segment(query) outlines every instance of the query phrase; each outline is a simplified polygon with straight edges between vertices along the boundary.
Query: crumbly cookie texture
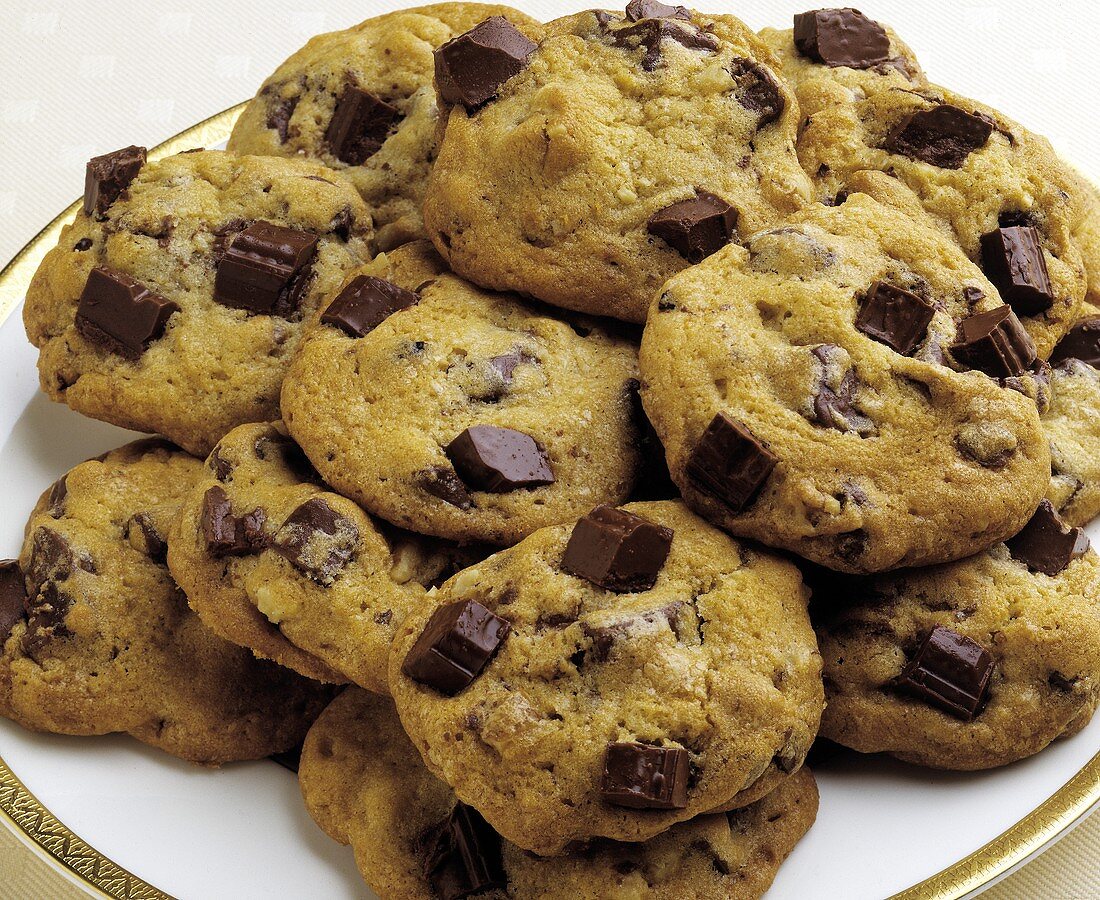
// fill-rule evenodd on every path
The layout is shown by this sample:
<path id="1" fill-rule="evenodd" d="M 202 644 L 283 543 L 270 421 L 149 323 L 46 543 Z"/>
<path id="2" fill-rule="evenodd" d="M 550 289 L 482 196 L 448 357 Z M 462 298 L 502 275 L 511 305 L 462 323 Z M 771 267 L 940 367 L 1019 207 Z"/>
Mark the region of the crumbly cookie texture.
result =
<path id="1" fill-rule="evenodd" d="M 291 366 L 281 398 L 287 428 L 331 486 L 385 520 L 409 530 L 455 540 L 511 544 L 542 526 L 575 519 L 597 504 L 624 501 L 636 481 L 641 460 L 636 398 L 636 344 L 604 323 L 566 321 L 543 308 L 531 307 L 513 296 L 484 292 L 448 272 L 427 242 L 416 242 L 379 257 L 357 274 L 396 285 L 407 303 L 359 338 L 325 321 L 311 332 Z M 475 447 L 467 439 L 471 434 L 489 438 Z M 503 472 L 498 480 L 481 463 Z M 494 435 L 511 444 L 493 447 Z M 509 462 L 514 443 L 519 463 Z"/>
<path id="2" fill-rule="evenodd" d="M 966 557 L 1015 533 L 1026 523 L 1049 482 L 1049 454 L 1034 400 L 977 370 L 962 371 L 952 346 L 960 321 L 978 312 L 1003 309 L 990 285 L 949 239 L 891 208 L 857 193 L 839 207 L 812 209 L 671 279 L 655 302 L 643 338 L 640 358 L 644 406 L 667 451 L 671 472 L 689 504 L 732 533 L 786 549 L 841 572 L 870 572 Z M 871 337 L 869 323 L 857 324 L 873 297 L 891 297 L 900 291 L 912 320 L 885 318 L 894 335 Z"/>
<path id="3" fill-rule="evenodd" d="M 984 239 L 1004 228 L 1034 229 L 1037 261 L 1027 264 L 1031 271 L 1045 266 L 1048 298 L 1036 305 L 1020 304 L 1006 291 L 1004 299 L 1015 306 L 1044 360 L 1075 320 L 1087 286 L 1078 234 L 1086 200 L 1077 175 L 1059 159 L 1049 142 L 987 106 L 932 84 L 904 87 L 865 82 L 857 87 L 830 73 L 798 84 L 797 94 L 803 117 L 798 142 L 799 159 L 813 178 L 817 198 L 829 203 L 851 191 L 850 179 L 867 169 L 886 172 L 914 193 L 919 203 L 948 229 L 966 253 L 1005 291 L 983 249 Z"/>
<path id="4" fill-rule="evenodd" d="M 486 287 L 521 291 L 565 308 L 642 322 L 652 296 L 666 279 L 718 245 L 771 224 L 806 203 L 812 191 L 793 150 L 799 111 L 791 90 L 773 74 L 776 61 L 763 42 L 735 17 L 691 12 L 690 18 L 640 19 L 589 11 L 551 22 L 523 70 L 500 86 L 497 96 L 472 112 L 459 105 L 450 110 L 441 149 L 425 197 L 424 216 L 428 234 L 456 272 Z M 678 249 L 650 223 L 661 210 L 696 198 L 697 192 L 731 215 L 712 214 L 709 246 Z"/>
<path id="5" fill-rule="evenodd" d="M 437 151 L 438 108 L 433 80 L 433 50 L 492 16 L 502 16 L 536 37 L 539 25 L 527 15 L 503 5 L 463 3 L 443 3 L 397 11 L 369 19 L 352 28 L 315 36 L 268 77 L 235 124 L 227 148 L 238 153 L 315 159 L 338 171 L 353 183 L 373 213 L 379 249 L 385 250 L 424 235 L 420 208 L 428 174 Z M 357 117 L 350 104 L 377 104 L 373 116 L 368 108 Z"/>
<path id="6" fill-rule="evenodd" d="M 564 556 L 580 524 L 549 527 L 449 579 L 432 597 L 433 605 L 410 614 L 394 639 L 390 667 L 390 685 L 403 723 L 429 768 L 453 787 L 460 800 L 476 807 L 500 834 L 524 848 L 545 855 L 561 854 L 574 842 L 599 837 L 632 841 L 646 840 L 695 815 L 752 803 L 802 765 L 821 714 L 820 661 L 806 611 L 806 592 L 795 567 L 765 552 L 746 549 L 674 501 L 630 504 L 622 508 L 656 527 L 671 529 L 671 548 L 651 587 L 622 585 L 610 591 L 581 576 Z M 506 637 L 469 685 L 448 696 L 422 674 L 424 630 L 457 605 L 476 603 L 509 624 Z M 609 800 L 600 778 L 612 743 L 675 759 L 681 768 L 654 785 L 685 789 L 680 804 L 638 809 Z M 651 560 L 655 550 L 636 548 L 634 559 Z M 605 543 L 582 535 L 585 552 Z"/>
<path id="7" fill-rule="evenodd" d="M 425 586 L 454 572 L 459 551 L 422 538 L 382 528 L 354 503 L 327 490 L 305 456 L 280 425 L 241 425 L 220 441 L 185 501 L 169 538 L 169 565 L 193 608 L 214 632 L 286 667 L 323 682 L 351 681 L 375 692 L 387 693 L 387 654 L 394 630 L 409 609 L 424 602 Z M 260 509 L 264 517 L 253 545 L 227 556 L 208 540 L 204 525 L 210 518 L 210 492 L 224 492 L 232 516 L 245 517 Z"/>
<path id="8" fill-rule="evenodd" d="M 1100 559 L 1090 550 L 1053 577 L 1031 570 L 1002 544 L 959 563 L 866 580 L 835 582 L 820 599 L 815 588 L 815 621 L 824 658 L 827 704 L 821 734 L 862 752 L 886 752 L 913 763 L 940 768 L 971 770 L 1003 765 L 1039 752 L 1056 738 L 1073 735 L 1087 724 L 1100 698 Z M 993 657 L 986 702 L 970 722 L 951 714 L 899 687 L 900 677 L 922 641 L 936 625 L 972 640 Z"/>
<path id="9" fill-rule="evenodd" d="M 809 769 L 802 769 L 763 799 L 731 813 L 700 816 L 642 844 L 596 842 L 582 852 L 555 858 L 538 858 L 489 832 L 473 853 L 474 860 L 487 862 L 495 871 L 501 885 L 477 894 L 490 899 L 547 900 L 554 897 L 677 900 L 749 900 L 763 896 L 780 865 L 815 820 L 818 801 L 816 785 Z M 352 846 L 364 881 L 380 895 L 395 900 L 429 900 L 437 896 L 430 878 L 434 860 L 424 838 L 437 834 L 456 808 L 454 793 L 422 765 L 388 700 L 351 688 L 330 704 L 312 728 L 303 747 L 299 778 L 306 805 L 318 825 L 335 840 Z M 444 857 L 448 865 L 457 865 L 453 857 Z"/>
<path id="10" fill-rule="evenodd" d="M 32 730 L 77 735 L 127 732 L 142 741 L 184 759 L 211 765 L 263 757 L 297 746 L 332 693 L 213 635 L 190 609 L 164 563 L 164 537 L 181 501 L 201 473 L 201 463 L 161 441 L 136 442 L 75 467 L 42 496 L 30 519 L 19 564 L 25 578 L 27 615 L 12 626 L 0 657 L 0 713 Z"/>
<path id="11" fill-rule="evenodd" d="M 1095 181 L 1079 174 L 1078 178 L 1080 195 L 1083 199 L 1084 210 L 1075 237 L 1081 252 L 1086 276 L 1086 313 L 1100 316 L 1100 273 L 1100 188 Z"/>
<path id="12" fill-rule="evenodd" d="M 28 291 L 24 312 L 27 335 L 40 350 L 39 373 L 44 392 L 83 414 L 135 430 L 161 433 L 192 453 L 204 456 L 224 434 L 240 423 L 277 419 L 279 386 L 302 331 L 302 323 L 352 268 L 371 259 L 371 215 L 352 186 L 318 163 L 205 151 L 182 154 L 144 165 L 125 191 L 102 213 L 79 216 L 44 259 Z M 260 314 L 215 301 L 215 278 L 227 248 L 254 222 L 266 222 L 316 235 L 316 251 L 302 277 L 296 305 L 284 315 Z M 85 336 L 76 323 L 81 298 L 94 267 L 106 267 L 132 279 L 177 307 L 158 334 L 130 357 Z M 125 329 L 135 312 L 121 312 L 115 326 Z"/>
<path id="13" fill-rule="evenodd" d="M 1084 526 L 1100 515 L 1100 370 L 1078 359 L 1069 359 L 1054 365 L 1051 374 L 1051 403 L 1041 420 L 1050 443 L 1051 457 L 1051 482 L 1047 495 L 1064 519 L 1072 525 Z"/>

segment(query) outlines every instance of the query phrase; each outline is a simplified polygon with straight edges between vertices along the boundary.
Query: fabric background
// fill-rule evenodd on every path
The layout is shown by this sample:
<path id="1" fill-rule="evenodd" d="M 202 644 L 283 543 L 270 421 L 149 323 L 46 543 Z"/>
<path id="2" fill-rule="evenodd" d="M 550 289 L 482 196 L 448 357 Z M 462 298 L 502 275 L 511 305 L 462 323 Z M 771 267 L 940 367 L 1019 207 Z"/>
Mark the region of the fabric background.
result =
<path id="1" fill-rule="evenodd" d="M 249 96 L 272 69 L 313 34 L 342 27 L 415 0 L 326 0 L 323 6 L 304 0 L 166 0 L 153 3 L 113 0 L 85 4 L 23 0 L 0 0 L 0 259 L 6 260 L 82 191 L 84 163 L 91 156 L 133 143 L 152 145 Z M 1011 2 L 868 0 L 860 4 L 867 14 L 890 23 L 914 47 L 932 79 L 987 102 L 1052 139 L 1068 160 L 1100 178 L 1100 143 L 1097 139 L 1099 60 L 1095 48 L 1100 6 L 1083 0 L 1046 4 L 1017 0 Z M 1100 815 L 985 895 L 992 900 L 1097 900 L 1100 896 Z M 77 897 L 82 895 L 0 827 L 0 900 Z M 804 0 L 761 0 L 735 4 L 730 0 L 697 0 L 696 7 L 709 10 L 731 9 L 755 27 L 789 24 L 791 14 L 813 6 Z M 588 0 L 513 0 L 513 4 L 545 19 L 584 7 Z"/>

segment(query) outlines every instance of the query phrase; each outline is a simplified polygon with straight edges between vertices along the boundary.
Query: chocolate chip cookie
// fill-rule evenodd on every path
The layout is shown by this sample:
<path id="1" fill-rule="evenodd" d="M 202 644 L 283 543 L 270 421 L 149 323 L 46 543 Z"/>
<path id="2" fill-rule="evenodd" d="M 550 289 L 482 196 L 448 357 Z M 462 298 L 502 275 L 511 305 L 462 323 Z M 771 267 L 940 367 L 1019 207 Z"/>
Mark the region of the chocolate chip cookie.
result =
<path id="1" fill-rule="evenodd" d="M 332 695 L 328 691 L 213 635 L 192 611 L 165 566 L 165 535 L 181 501 L 201 473 L 201 463 L 161 441 L 139 441 L 77 466 L 43 494 L 30 519 L 20 560 L 0 563 L 0 603 L 4 642 L 0 663 L 0 713 L 32 730 L 77 735 L 127 732 L 142 741 L 181 758 L 207 764 L 263 757 L 299 745 L 309 725 Z"/>
<path id="2" fill-rule="evenodd" d="M 1049 454 L 1034 400 L 1005 385 L 1032 372 L 1036 365 L 1036 349 L 1012 311 L 949 238 L 864 195 L 856 193 L 838 207 L 817 207 L 729 248 L 670 280 L 655 303 L 641 344 L 642 400 L 669 457 L 670 470 L 688 503 L 732 533 L 786 549 L 836 570 L 864 573 L 965 557 L 1011 535 L 1025 523 L 1049 484 Z"/>
<path id="3" fill-rule="evenodd" d="M 599 507 L 576 523 L 547 528 L 451 578 L 400 626 L 391 651 L 390 684 L 401 719 L 428 766 L 507 839 L 538 854 L 555 855 L 594 836 L 639 842 L 701 813 L 747 805 L 799 769 L 816 733 L 822 702 L 818 653 L 805 609 L 806 593 L 794 566 L 760 550 L 745 548 L 674 501 Z"/>
<path id="4" fill-rule="evenodd" d="M 814 179 L 818 199 L 831 203 L 851 192 L 849 179 L 866 170 L 882 171 L 899 180 L 981 268 L 1022 321 L 1044 360 L 1076 319 L 1087 285 L 1077 234 L 1085 203 L 1078 176 L 1061 161 L 1048 142 L 987 106 L 935 85 L 900 86 L 867 82 L 857 91 L 832 75 L 805 80 L 796 87 L 803 118 L 798 144 L 799 159 Z"/>
<path id="5" fill-rule="evenodd" d="M 886 752 L 913 763 L 948 769 L 979 769 L 1002 765 L 1039 752 L 1053 740 L 1074 734 L 1087 724 L 1100 698 L 1100 561 L 1080 530 L 1062 522 L 1046 500 L 1020 535 L 962 562 L 860 581 L 836 580 L 815 591 L 815 619 L 825 661 L 826 707 L 821 734 L 862 752 Z"/>
<path id="6" fill-rule="evenodd" d="M 359 869 L 371 889 L 390 900 L 426 900 L 466 896 L 520 900 L 555 897 L 589 900 L 612 897 L 670 900 L 749 900 L 763 895 L 782 862 L 813 823 L 817 810 L 817 788 L 809 769 L 802 769 L 763 799 L 731 813 L 699 816 L 639 845 L 598 841 L 581 851 L 555 858 L 537 858 L 498 836 L 472 808 L 456 801 L 453 792 L 422 765 L 388 700 L 351 688 L 331 703 L 311 729 L 302 751 L 300 782 L 308 810 L 320 827 L 335 840 L 353 847 Z"/>
<path id="7" fill-rule="evenodd" d="M 537 37 L 537 22 L 520 12 L 501 5 L 458 2 L 437 4 L 383 14 L 345 30 L 315 36 L 268 77 L 235 124 L 227 147 L 238 153 L 315 159 L 344 174 L 356 187 L 373 214 L 379 248 L 384 250 L 424 235 L 420 208 L 427 176 L 435 156 L 439 113 L 433 82 L 433 50 L 491 17 L 502 17 Z"/>
<path id="8" fill-rule="evenodd" d="M 281 399 L 287 427 L 328 483 L 376 515 L 403 528 L 454 540 L 511 544 L 544 525 L 573 520 L 599 502 L 619 503 L 629 495 L 640 468 L 640 432 L 636 418 L 636 350 L 633 341 L 601 324 L 567 320 L 508 295 L 485 292 L 448 273 L 428 242 L 415 242 L 388 253 L 354 275 L 332 299 L 291 365 Z"/>
<path id="9" fill-rule="evenodd" d="M 590 10 L 549 23 L 539 44 L 502 33 L 481 40 L 453 66 L 446 46 L 438 52 L 437 86 L 450 108 L 440 152 L 425 195 L 424 218 L 430 238 L 457 273 L 489 288 L 520 291 L 565 308 L 643 322 L 652 296 L 668 277 L 731 242 L 777 221 L 807 202 L 812 191 L 793 150 L 799 110 L 790 90 L 775 74 L 775 59 L 762 41 L 737 19 L 653 3 L 630 4 L 625 15 Z M 487 91 L 475 91 L 482 58 L 507 53 L 515 61 Z"/>
<path id="10" fill-rule="evenodd" d="M 386 664 L 392 633 L 408 609 L 424 602 L 425 587 L 456 570 L 457 549 L 381 527 L 353 502 L 328 491 L 300 449 L 279 424 L 238 426 L 218 444 L 186 500 L 169 538 L 168 563 L 193 608 L 214 632 L 300 673 L 324 682 L 351 681 L 376 692 L 387 693 Z"/>
<path id="11" fill-rule="evenodd" d="M 23 317 L 29 339 L 38 347 L 41 385 L 49 396 L 86 415 L 132 429 L 163 434 L 194 454 L 205 455 L 225 433 L 240 423 L 277 419 L 278 392 L 287 364 L 301 336 L 302 323 L 349 270 L 371 258 L 371 216 L 353 187 L 317 163 L 211 152 L 186 153 L 148 164 L 141 148 L 130 148 L 89 163 L 84 211 L 63 231 L 58 245 L 45 257 L 28 291 Z"/>

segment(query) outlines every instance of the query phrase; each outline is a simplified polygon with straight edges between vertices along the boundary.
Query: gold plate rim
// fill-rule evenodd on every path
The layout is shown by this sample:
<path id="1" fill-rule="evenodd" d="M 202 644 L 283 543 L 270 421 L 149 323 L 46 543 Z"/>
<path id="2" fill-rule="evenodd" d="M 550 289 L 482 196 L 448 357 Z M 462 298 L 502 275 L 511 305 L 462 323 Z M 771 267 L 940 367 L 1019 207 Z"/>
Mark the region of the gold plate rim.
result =
<path id="1" fill-rule="evenodd" d="M 889 900 L 959 900 L 986 888 L 1050 845 L 1085 818 L 1100 801 L 1100 752 L 1047 800 L 989 843 L 933 876 L 895 895 Z M 100 895 L 128 900 L 172 900 L 171 896 L 140 879 L 90 846 L 53 816 L 0 758 L 0 811 L 20 833 L 29 839 L 54 866 L 75 877 Z M 61 232 L 81 207 L 81 201 L 75 202 L 48 224 L 0 271 L 0 326 L 25 297 L 26 289 L 42 258 L 57 242 Z M 227 139 L 245 103 L 241 103 L 198 123 L 151 149 L 148 158 L 157 160 L 191 148 L 215 145 Z"/>

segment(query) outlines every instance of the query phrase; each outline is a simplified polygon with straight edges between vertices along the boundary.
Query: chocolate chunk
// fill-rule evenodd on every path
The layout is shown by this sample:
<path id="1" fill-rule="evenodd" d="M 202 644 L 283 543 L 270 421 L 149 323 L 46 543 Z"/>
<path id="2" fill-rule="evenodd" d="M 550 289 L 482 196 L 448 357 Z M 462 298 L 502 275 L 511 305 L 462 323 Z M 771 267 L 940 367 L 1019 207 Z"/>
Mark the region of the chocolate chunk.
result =
<path id="1" fill-rule="evenodd" d="M 855 9 L 847 8 L 817 10 L 796 14 L 793 21 L 793 36 L 796 47 L 802 55 L 831 67 L 845 66 L 862 69 L 868 68 L 889 60 L 890 40 L 883 27 Z"/>
<path id="2" fill-rule="evenodd" d="M 130 146 L 117 151 L 93 158 L 87 163 L 83 209 L 86 216 L 105 214 L 114 201 L 128 188 L 146 161 L 146 147 Z"/>
<path id="3" fill-rule="evenodd" d="M 263 461 L 276 461 L 290 471 L 296 480 L 303 482 L 320 481 L 320 477 L 309 459 L 299 445 L 289 437 L 274 431 L 259 436 L 254 444 L 253 449 L 257 458 Z"/>
<path id="4" fill-rule="evenodd" d="M 419 487 L 434 496 L 453 506 L 463 510 L 469 510 L 474 505 L 466 487 L 452 468 L 443 466 L 434 466 L 420 471 L 414 476 Z"/>
<path id="5" fill-rule="evenodd" d="M 392 314 L 418 304 L 419 298 L 417 294 L 403 288 L 392 282 L 372 276 L 358 275 L 349 282 L 329 305 L 321 317 L 321 323 L 340 328 L 349 335 L 356 338 L 364 336 Z"/>
<path id="6" fill-rule="evenodd" d="M 408 677 L 448 696 L 454 696 L 470 684 L 482 671 L 507 637 L 511 627 L 508 621 L 496 615 L 476 600 L 454 602 L 436 610 L 404 660 L 401 671 Z"/>
<path id="7" fill-rule="evenodd" d="M 247 227 L 232 239 L 218 263 L 215 282 L 214 299 L 226 306 L 243 309 L 254 314 L 287 315 L 296 309 L 307 280 L 306 276 L 317 249 L 317 236 L 307 232 L 261 221 Z"/>
<path id="8" fill-rule="evenodd" d="M 687 23 L 681 25 L 669 19 L 644 19 L 633 25 L 620 28 L 612 32 L 612 40 L 615 46 L 630 50 L 634 50 L 640 47 L 645 49 L 641 62 L 643 70 L 650 72 L 656 68 L 661 58 L 661 45 L 664 40 L 672 40 L 689 49 L 716 51 L 719 46 L 718 40 L 713 35 Z"/>
<path id="9" fill-rule="evenodd" d="M 997 288 L 1003 300 L 1020 315 L 1036 315 L 1051 307 L 1054 301 L 1053 289 L 1049 277 L 1037 229 L 1026 226 L 1001 227 L 981 238 L 982 271 Z"/>
<path id="10" fill-rule="evenodd" d="M 370 157 L 379 150 L 400 116 L 398 109 L 370 92 L 349 83 L 336 101 L 333 115 L 325 134 L 325 141 L 334 156 L 349 165 L 361 165 Z"/>
<path id="11" fill-rule="evenodd" d="M 262 509 L 256 509 L 241 517 L 233 513 L 229 498 L 223 488 L 216 486 L 208 489 L 204 495 L 200 519 L 201 527 L 207 550 L 215 557 L 248 555 L 262 550 L 266 544 L 263 527 L 267 517 Z"/>
<path id="12" fill-rule="evenodd" d="M 289 98 L 277 100 L 270 109 L 265 124 L 267 128 L 277 132 L 280 142 L 285 144 L 289 136 L 289 122 L 300 99 L 297 95 Z"/>
<path id="13" fill-rule="evenodd" d="M 905 118 L 888 137 L 884 145 L 885 150 L 942 168 L 959 169 L 971 152 L 985 145 L 993 130 L 991 122 L 982 116 L 970 113 L 949 104 L 941 104 L 933 108 L 919 111 Z"/>
<path id="14" fill-rule="evenodd" d="M 38 593 L 44 584 L 51 581 L 58 582 L 67 580 L 72 574 L 75 567 L 75 556 L 71 546 L 64 536 L 51 528 L 38 527 L 33 535 L 31 558 L 27 573 L 32 594 Z"/>
<path id="15" fill-rule="evenodd" d="M 723 412 L 718 412 L 695 446 L 686 464 L 685 473 L 698 489 L 719 499 L 734 512 L 740 512 L 754 499 L 768 478 L 777 462 L 777 457 L 743 425 Z"/>
<path id="16" fill-rule="evenodd" d="M 813 348 L 811 352 L 821 365 L 821 373 L 812 402 L 814 421 L 818 424 L 844 432 L 854 432 L 863 437 L 875 433 L 874 423 L 857 409 L 854 403 L 855 397 L 862 385 L 854 367 L 848 365 L 836 344 L 822 344 Z"/>
<path id="17" fill-rule="evenodd" d="M 729 71 L 737 86 L 736 95 L 738 102 L 748 110 L 758 114 L 757 128 L 761 128 L 777 120 L 782 114 L 785 108 L 785 100 L 778 81 L 769 69 L 750 59 L 744 58 L 736 58 L 730 62 Z"/>
<path id="18" fill-rule="evenodd" d="M 520 364 L 532 364 L 537 363 L 536 359 L 524 350 L 517 349 L 488 360 L 488 365 L 499 374 L 505 386 L 512 384 L 514 371 Z"/>
<path id="19" fill-rule="evenodd" d="M 161 337 L 171 316 L 180 309 L 177 304 L 151 291 L 144 285 L 125 274 L 107 267 L 96 267 L 91 270 L 80 298 L 75 320 L 77 331 L 86 339 L 124 357 L 137 360 L 152 342 Z"/>
<path id="20" fill-rule="evenodd" d="M 78 240 L 73 246 L 73 251 L 82 252 L 88 250 L 93 246 L 93 241 L 89 238 L 85 237 Z"/>
<path id="21" fill-rule="evenodd" d="M 865 296 L 855 322 L 858 330 L 887 345 L 902 355 L 909 355 L 924 338 L 935 311 L 933 303 L 907 290 L 883 281 L 875 281 Z"/>
<path id="22" fill-rule="evenodd" d="M 435 82 L 442 100 L 451 104 L 461 104 L 471 113 L 497 96 L 502 85 L 527 67 L 529 58 L 538 46 L 502 16 L 492 16 L 471 30 L 443 44 L 435 53 Z"/>
<path id="23" fill-rule="evenodd" d="M 463 482 L 474 489 L 500 493 L 552 484 L 555 480 L 548 456 L 543 448 L 529 435 L 512 429 L 480 425 L 466 429 L 446 447 L 445 451 Z"/>
<path id="24" fill-rule="evenodd" d="M 1074 326 L 1055 348 L 1050 359 L 1051 363 L 1058 364 L 1070 359 L 1077 359 L 1091 366 L 1100 368 L 1100 316 L 1087 319 Z"/>
<path id="25" fill-rule="evenodd" d="M 67 495 L 67 476 L 63 476 L 52 485 L 47 502 L 48 504 L 47 511 L 50 516 L 55 519 L 59 519 L 64 515 L 65 509 L 65 502 Z"/>
<path id="26" fill-rule="evenodd" d="M 660 747 L 634 742 L 614 742 L 608 744 L 605 752 L 604 767 L 600 790 L 601 797 L 612 805 L 640 809 L 681 809 L 687 807 L 687 787 L 689 768 L 689 753 L 683 748 Z"/>
<path id="27" fill-rule="evenodd" d="M 662 239 L 692 264 L 697 264 L 729 243 L 734 236 L 738 213 L 728 202 L 713 194 L 697 188 L 695 197 L 674 203 L 656 212 L 647 222 L 647 232 Z"/>
<path id="28" fill-rule="evenodd" d="M 500 837 L 475 809 L 458 802 L 448 818 L 421 838 L 420 844 L 424 855 L 424 873 L 438 900 L 458 900 L 492 890 L 506 890 L 507 880 L 503 867 Z"/>
<path id="29" fill-rule="evenodd" d="M 208 466 L 214 474 L 216 479 L 225 484 L 229 479 L 235 467 L 232 462 L 221 454 L 222 447 L 218 444 L 211 453 L 207 461 Z"/>
<path id="30" fill-rule="evenodd" d="M 73 604 L 73 598 L 58 586 L 69 580 L 78 567 L 90 572 L 95 572 L 95 566 L 87 556 L 75 552 L 66 537 L 53 529 L 39 526 L 34 532 L 30 562 L 26 574 L 29 586 L 27 606 L 28 624 L 23 639 L 23 649 L 32 656 L 54 638 L 68 637 L 71 633 L 64 622 Z"/>
<path id="31" fill-rule="evenodd" d="M 17 560 L 1 560 L 0 565 L 0 646 L 5 642 L 16 624 L 26 618 L 27 593 L 24 576 Z"/>
<path id="32" fill-rule="evenodd" d="M 273 547 L 297 568 L 325 584 L 331 583 L 339 571 L 345 567 L 354 554 L 359 538 L 359 531 L 354 522 L 338 513 L 321 497 L 313 497 L 300 505 L 290 514 L 274 538 Z"/>
<path id="33" fill-rule="evenodd" d="M 126 526 L 127 540 L 135 549 L 149 557 L 153 561 L 162 564 L 166 562 L 168 546 L 164 536 L 160 532 L 151 516 L 146 513 L 138 513 L 131 517 Z"/>
<path id="34" fill-rule="evenodd" d="M 670 499 L 679 497 L 679 490 L 673 482 L 669 471 L 664 449 L 659 437 L 645 411 L 640 394 L 641 383 L 638 379 L 632 378 L 625 383 L 626 396 L 632 419 L 638 434 L 636 445 L 641 457 L 637 480 L 631 496 L 636 500 Z"/>
<path id="35" fill-rule="evenodd" d="M 1010 306 L 1004 305 L 985 312 L 969 316 L 959 324 L 955 342 L 950 349 L 956 360 L 971 369 L 977 369 L 996 378 L 1005 378 L 1021 374 L 1029 369 L 1037 357 L 1035 345 Z"/>
<path id="36" fill-rule="evenodd" d="M 606 505 L 600 505 L 575 524 L 563 555 L 561 566 L 564 571 L 585 579 L 605 589 L 619 593 L 646 591 L 653 587 L 669 553 L 674 531 L 633 513 Z"/>
<path id="37" fill-rule="evenodd" d="M 626 17 L 632 22 L 637 22 L 643 19 L 676 18 L 688 21 L 691 17 L 690 13 L 684 6 L 670 6 L 656 0 L 630 0 L 626 7 Z"/>
<path id="38" fill-rule="evenodd" d="M 1029 569 L 1052 577 L 1058 575 L 1075 559 L 1085 554 L 1091 545 L 1089 539 L 1081 528 L 1068 526 L 1057 513 L 1049 500 L 1044 499 L 1027 525 L 1015 536 L 1007 540 L 1006 544 L 1012 557 L 1024 563 Z"/>
<path id="39" fill-rule="evenodd" d="M 994 665 L 993 657 L 980 644 L 947 628 L 937 626 L 932 630 L 903 671 L 899 679 L 899 687 L 965 721 L 972 721 L 985 697 Z"/>

